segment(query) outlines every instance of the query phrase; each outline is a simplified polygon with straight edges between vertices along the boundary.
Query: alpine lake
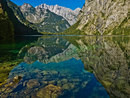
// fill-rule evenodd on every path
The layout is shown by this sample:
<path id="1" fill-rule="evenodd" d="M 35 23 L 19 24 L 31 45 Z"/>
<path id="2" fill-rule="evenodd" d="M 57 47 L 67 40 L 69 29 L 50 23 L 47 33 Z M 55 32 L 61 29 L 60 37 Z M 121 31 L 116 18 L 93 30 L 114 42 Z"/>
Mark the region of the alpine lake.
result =
<path id="1" fill-rule="evenodd" d="M 17 37 L 12 43 L 4 42 L 0 43 L 0 98 L 130 98 L 130 36 L 93 36 L 73 35 L 59 36 L 61 35 L 55 36 L 51 35 L 49 36 L 46 35 L 42 36 L 27 36 Z"/>

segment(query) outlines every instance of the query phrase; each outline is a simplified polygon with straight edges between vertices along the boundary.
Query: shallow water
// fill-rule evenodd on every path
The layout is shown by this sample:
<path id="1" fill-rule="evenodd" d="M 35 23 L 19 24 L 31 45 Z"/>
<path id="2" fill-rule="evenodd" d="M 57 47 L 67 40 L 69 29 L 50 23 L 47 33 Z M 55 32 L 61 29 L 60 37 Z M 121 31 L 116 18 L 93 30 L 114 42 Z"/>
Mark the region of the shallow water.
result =
<path id="1" fill-rule="evenodd" d="M 2 51 L 4 50 L 6 54 L 11 53 L 10 59 L 12 56 L 13 59 L 3 61 L 1 58 L 1 65 L 6 62 L 10 62 L 10 60 L 21 59 L 19 60 L 23 60 L 18 64 L 10 68 L 8 68 L 8 72 L 1 72 L 4 67 L 0 67 L 0 71 L 1 75 L 5 73 L 9 75 L 5 77 L 1 76 L 5 81 L 1 80 L 0 95 L 2 97 L 15 97 L 15 98 L 19 97 L 23 98 L 27 97 L 38 98 L 93 98 L 107 98 L 111 97 L 128 98 L 130 97 L 130 74 L 129 76 L 130 70 L 130 37 L 122 36 L 81 36 L 45 36 L 37 38 L 33 37 L 30 38 L 26 36 L 26 38 L 18 38 L 14 44 L 16 45 L 12 48 L 6 43 L 0 45 L 2 46 L 0 49 Z M 4 55 L 1 51 L 0 54 Z"/>

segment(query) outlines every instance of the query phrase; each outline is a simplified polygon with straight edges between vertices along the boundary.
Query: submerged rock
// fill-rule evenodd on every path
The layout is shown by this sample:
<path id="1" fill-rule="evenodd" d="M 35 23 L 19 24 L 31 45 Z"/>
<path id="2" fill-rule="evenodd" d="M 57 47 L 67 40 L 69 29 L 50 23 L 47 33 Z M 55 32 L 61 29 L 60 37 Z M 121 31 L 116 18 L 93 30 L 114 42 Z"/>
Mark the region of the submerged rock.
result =
<path id="1" fill-rule="evenodd" d="M 61 87 L 60 87 L 50 84 L 51 85 L 47 85 L 46 87 L 40 89 L 37 93 L 37 97 L 42 98 L 58 98 L 58 97 L 62 92 Z"/>
<path id="2" fill-rule="evenodd" d="M 4 98 L 10 95 L 7 94 L 10 94 L 10 92 L 12 92 L 16 87 L 17 89 L 18 84 L 22 78 L 21 76 L 16 76 L 8 80 L 9 82 L 4 85 L 0 88 L 0 97 Z"/>
<path id="3" fill-rule="evenodd" d="M 33 79 L 28 81 L 27 86 L 28 88 L 32 88 L 40 86 L 40 83 L 37 81 L 39 80 Z"/>
<path id="4" fill-rule="evenodd" d="M 73 89 L 75 87 L 74 83 L 67 83 L 63 85 L 62 88 L 62 89 L 67 90 L 68 90 L 68 91 Z"/>

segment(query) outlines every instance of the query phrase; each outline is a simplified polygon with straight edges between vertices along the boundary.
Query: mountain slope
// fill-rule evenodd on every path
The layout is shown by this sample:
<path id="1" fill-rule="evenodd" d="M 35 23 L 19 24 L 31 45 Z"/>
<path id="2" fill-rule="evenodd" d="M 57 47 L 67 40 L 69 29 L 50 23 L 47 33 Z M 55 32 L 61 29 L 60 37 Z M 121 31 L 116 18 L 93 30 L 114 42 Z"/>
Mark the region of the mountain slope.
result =
<path id="1" fill-rule="evenodd" d="M 35 28 L 39 31 L 37 32 L 50 32 L 54 33 L 57 32 L 61 32 L 67 29 L 70 25 L 63 17 L 56 14 L 52 12 L 47 9 L 41 8 L 43 9 L 39 8 L 34 8 L 34 7 L 30 5 L 25 3 L 24 5 L 23 3 L 23 5 L 19 7 L 21 12 L 22 12 L 22 14 L 23 16 L 18 15 L 20 16 L 18 17 L 23 17 L 28 21 L 33 24 L 34 28 Z"/>
<path id="2" fill-rule="evenodd" d="M 20 21 L 24 21 L 25 23 L 25 20 L 28 24 L 30 23 L 26 21 L 23 17 L 21 18 L 20 18 L 16 15 L 22 15 L 19 11 L 18 7 L 14 4 L 11 2 L 9 1 L 11 0 L 2 0 L 2 3 L 3 9 L 7 12 L 8 16 L 14 27 L 14 30 L 15 34 L 13 35 L 24 35 L 24 34 L 28 35 L 32 34 L 30 35 L 35 34 L 33 35 L 38 34 L 39 34 L 36 30 L 32 28 L 27 25 L 24 24 Z M 14 8 L 16 12 L 14 14 Z M 11 7 L 13 8 L 10 8 Z"/>
<path id="3" fill-rule="evenodd" d="M 56 5 L 50 5 L 42 4 L 38 6 L 37 5 L 36 9 L 47 9 L 51 11 L 51 12 L 55 12 L 54 13 L 63 17 L 68 21 L 70 25 L 74 25 L 72 24 L 76 23 L 77 19 L 77 17 L 81 9 L 79 8 L 78 8 L 74 10 L 72 10 L 68 8 Z"/>
<path id="4" fill-rule="evenodd" d="M 90 35 L 130 35 L 130 19 L 129 0 L 96 0 L 86 0 L 86 2 L 79 16 L 78 21 L 76 24 L 76 26 L 74 25 L 73 27 L 69 28 L 68 32 L 72 34 L 73 32 L 73 34 L 77 33 L 75 31 L 77 30 L 83 33 L 83 34 Z"/>

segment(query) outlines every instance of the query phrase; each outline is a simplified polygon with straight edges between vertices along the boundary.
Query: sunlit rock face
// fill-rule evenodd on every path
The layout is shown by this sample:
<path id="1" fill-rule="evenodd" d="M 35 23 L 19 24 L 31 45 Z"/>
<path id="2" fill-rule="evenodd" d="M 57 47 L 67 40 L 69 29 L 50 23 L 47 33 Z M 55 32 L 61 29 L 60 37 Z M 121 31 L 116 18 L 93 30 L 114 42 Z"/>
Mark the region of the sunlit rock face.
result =
<path id="1" fill-rule="evenodd" d="M 119 37 L 121 38 L 111 37 L 113 38 L 108 37 L 104 38 L 105 37 L 95 37 L 91 38 L 85 37 L 81 39 L 77 39 L 77 42 L 81 48 L 81 50 L 84 45 L 85 49 L 82 53 L 80 53 L 81 60 L 83 61 L 85 69 L 91 72 L 93 72 L 100 83 L 102 83 L 108 92 L 111 98 L 116 98 L 114 97 L 121 98 L 129 98 L 130 94 L 130 71 L 129 67 L 130 61 L 130 47 L 129 49 L 130 42 L 129 37 Z"/>
<path id="2" fill-rule="evenodd" d="M 36 11 L 35 8 L 29 4 L 25 3 L 20 7 L 20 9 L 23 14 L 24 17 L 26 18 L 28 21 L 32 23 L 39 23 L 39 22 L 42 22 L 43 19 L 45 18 L 40 15 L 36 15 L 41 13 L 36 13 Z M 45 11 L 45 10 L 43 12 Z M 36 14 L 35 13 L 36 13 Z M 39 17 L 38 17 L 39 16 Z M 40 17 L 41 16 L 41 17 Z"/>
<path id="3" fill-rule="evenodd" d="M 51 5 L 42 4 L 38 6 L 37 5 L 36 9 L 47 9 L 54 13 L 63 17 L 68 21 L 70 25 L 74 25 L 72 24 L 76 23 L 77 19 L 77 17 L 81 9 L 79 8 L 78 8 L 74 10 L 72 10 L 68 8 L 57 5 L 53 5 L 55 6 Z"/>
<path id="4" fill-rule="evenodd" d="M 123 35 L 129 35 L 130 33 L 130 22 L 129 17 L 130 19 L 129 12 L 129 0 L 86 0 L 86 2 L 79 16 L 78 22 L 79 20 L 79 26 L 78 24 L 77 29 L 84 31 L 84 34 L 91 35 Z"/>

